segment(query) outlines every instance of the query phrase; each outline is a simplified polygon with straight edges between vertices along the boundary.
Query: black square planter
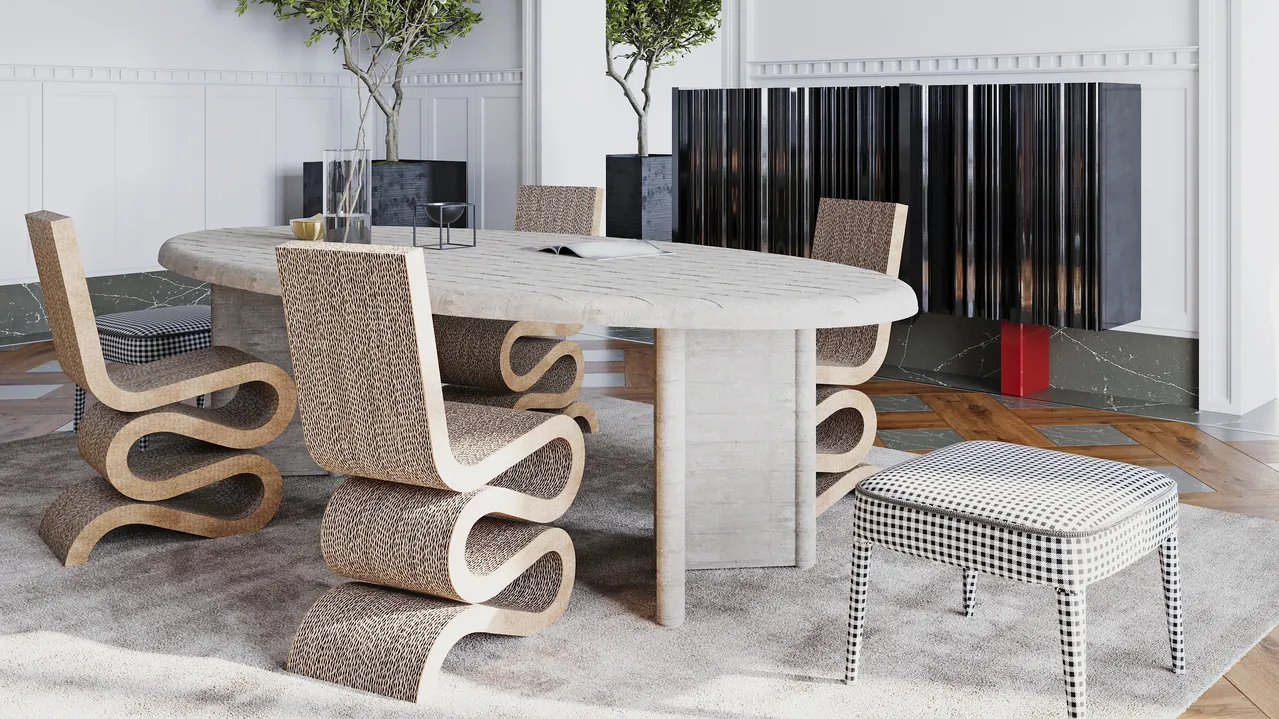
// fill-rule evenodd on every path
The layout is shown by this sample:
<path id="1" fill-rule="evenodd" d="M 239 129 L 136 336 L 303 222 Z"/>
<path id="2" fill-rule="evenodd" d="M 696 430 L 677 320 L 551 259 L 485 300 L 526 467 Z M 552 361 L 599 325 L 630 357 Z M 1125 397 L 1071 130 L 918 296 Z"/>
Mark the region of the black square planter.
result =
<path id="1" fill-rule="evenodd" d="M 643 239 L 654 241 L 670 241 L 672 236 L 672 155 L 606 155 L 606 223 L 605 234 L 610 237 Z"/>
<path id="2" fill-rule="evenodd" d="M 423 204 L 433 202 L 467 202 L 467 166 L 465 161 L 417 160 L 402 160 L 395 163 L 375 161 L 372 166 L 372 221 L 375 226 L 409 226 L 413 224 L 413 207 L 412 200 L 416 199 L 419 208 L 417 222 L 418 226 L 435 226 L 427 219 Z M 323 174 L 323 162 L 305 162 L 303 169 L 303 214 L 308 217 L 322 212 Z M 469 214 L 453 227 L 466 227 L 470 219 Z"/>

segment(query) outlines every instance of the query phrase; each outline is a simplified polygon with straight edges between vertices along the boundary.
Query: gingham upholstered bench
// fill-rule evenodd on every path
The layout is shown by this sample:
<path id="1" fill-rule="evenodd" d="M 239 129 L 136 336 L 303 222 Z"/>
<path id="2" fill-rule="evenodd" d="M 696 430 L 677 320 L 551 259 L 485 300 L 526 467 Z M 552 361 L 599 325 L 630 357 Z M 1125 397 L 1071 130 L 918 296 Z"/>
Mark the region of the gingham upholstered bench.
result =
<path id="1" fill-rule="evenodd" d="M 1121 463 L 997 442 L 971 441 L 957 444 L 889 468 L 866 479 L 855 489 L 854 548 L 850 594 L 846 682 L 856 680 L 866 612 L 871 547 L 875 545 L 963 568 L 964 614 L 972 617 L 979 572 L 1056 588 L 1068 714 L 1072 719 L 1085 716 L 1085 592 L 1087 585 L 1110 576 L 1158 549 L 1163 581 L 1173 672 L 1184 673 L 1185 663 L 1177 554 L 1178 488 L 1173 480 L 1157 472 Z"/>
<path id="2" fill-rule="evenodd" d="M 209 306 L 182 306 L 178 307 L 165 307 L 96 316 L 96 323 L 104 359 L 109 362 L 137 365 L 192 351 L 209 347 L 211 338 L 211 314 Z M 77 431 L 85 410 L 86 399 L 85 390 L 76 385 L 73 426 Z M 137 443 L 141 449 L 146 449 L 146 436 Z M 204 396 L 197 397 L 197 406 L 204 407 Z"/>

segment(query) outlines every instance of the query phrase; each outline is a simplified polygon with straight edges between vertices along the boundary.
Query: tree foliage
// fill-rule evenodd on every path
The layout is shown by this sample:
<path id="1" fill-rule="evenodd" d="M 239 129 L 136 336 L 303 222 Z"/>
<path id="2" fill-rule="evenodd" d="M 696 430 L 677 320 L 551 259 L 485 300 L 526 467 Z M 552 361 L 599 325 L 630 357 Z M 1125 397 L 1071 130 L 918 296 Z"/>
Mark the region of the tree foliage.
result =
<path id="1" fill-rule="evenodd" d="M 306 42 L 309 47 L 331 36 L 335 52 L 342 52 L 344 67 L 359 78 L 387 119 L 387 160 L 398 161 L 398 119 L 403 100 L 402 80 L 406 66 L 417 59 L 437 57 L 457 37 L 465 35 L 483 18 L 472 6 L 476 0 L 238 0 L 237 12 L 242 15 L 252 3 L 271 7 L 279 20 L 304 19 L 311 25 L 311 33 Z M 394 98 L 387 99 L 381 90 L 389 83 Z"/>
<path id="2" fill-rule="evenodd" d="M 647 155 L 647 117 L 651 102 L 651 79 L 654 68 L 669 65 L 695 48 L 712 40 L 719 28 L 721 0 L 606 0 L 606 23 L 605 34 L 607 74 L 621 86 L 638 119 L 638 147 L 640 156 Z M 639 63 L 644 65 L 643 81 L 640 90 L 644 100 L 639 99 L 629 83 Z M 627 62 L 625 72 L 617 72 L 616 60 Z"/>

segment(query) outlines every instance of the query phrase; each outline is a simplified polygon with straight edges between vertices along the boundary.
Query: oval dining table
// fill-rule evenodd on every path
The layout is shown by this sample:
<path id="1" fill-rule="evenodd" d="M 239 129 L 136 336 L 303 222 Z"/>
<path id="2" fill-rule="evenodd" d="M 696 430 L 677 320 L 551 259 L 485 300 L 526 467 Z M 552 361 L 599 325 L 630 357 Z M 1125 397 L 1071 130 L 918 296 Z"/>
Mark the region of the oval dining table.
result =
<path id="1" fill-rule="evenodd" d="M 537 248 L 588 239 L 574 236 L 479 229 L 476 247 L 424 251 L 433 314 L 655 329 L 654 459 L 657 622 L 671 627 L 684 623 L 685 569 L 781 566 L 812 567 L 816 554 L 816 369 L 815 342 L 817 328 L 874 325 L 915 315 L 916 295 L 906 283 L 883 274 L 829 262 L 704 246 L 664 244 L 674 255 L 614 260 L 589 260 L 532 251 Z M 199 231 L 174 237 L 161 247 L 158 262 L 168 270 L 211 284 L 213 343 L 239 348 L 292 371 L 273 247 L 293 239 L 288 226 Z M 296 416 L 292 427 L 265 451 L 285 475 L 323 473 L 307 455 Z M 410 228 L 373 227 L 374 244 L 410 245 L 413 236 Z"/>

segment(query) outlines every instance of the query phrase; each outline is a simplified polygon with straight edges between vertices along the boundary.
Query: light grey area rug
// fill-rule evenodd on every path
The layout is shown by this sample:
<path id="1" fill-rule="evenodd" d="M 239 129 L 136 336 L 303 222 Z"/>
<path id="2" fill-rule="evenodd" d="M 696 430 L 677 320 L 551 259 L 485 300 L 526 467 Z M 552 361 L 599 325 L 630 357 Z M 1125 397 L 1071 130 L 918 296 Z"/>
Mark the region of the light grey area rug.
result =
<path id="1" fill-rule="evenodd" d="M 881 550 L 875 553 L 862 679 L 854 686 L 842 685 L 852 502 L 842 502 L 819 519 L 819 561 L 815 569 L 718 570 L 689 574 L 687 625 L 673 630 L 652 624 L 654 565 L 651 535 L 651 407 L 596 396 L 603 434 L 588 437 L 588 471 L 578 501 L 561 522 L 577 543 L 579 579 L 568 611 L 560 622 L 534 638 L 476 637 L 461 641 L 447 660 L 439 690 L 418 706 L 290 675 L 281 670 L 296 622 L 321 591 L 339 581 L 320 561 L 318 522 L 334 479 L 289 478 L 282 512 L 263 532 L 241 537 L 207 541 L 149 529 L 123 529 L 97 548 L 87 566 L 64 570 L 36 536 L 40 515 L 60 488 L 89 474 L 66 434 L 0 446 L 5 521 L 0 527 L 0 633 L 0 716 L 295 717 L 776 717 L 1061 717 L 1064 713 L 1054 595 L 1050 589 L 982 578 L 977 618 L 962 617 L 960 571 Z M 1174 718 L 1279 621 L 1279 524 L 1183 506 L 1182 553 L 1190 673 L 1177 678 L 1170 671 L 1156 557 L 1090 588 L 1088 624 L 1091 716 L 1136 719 Z"/>

